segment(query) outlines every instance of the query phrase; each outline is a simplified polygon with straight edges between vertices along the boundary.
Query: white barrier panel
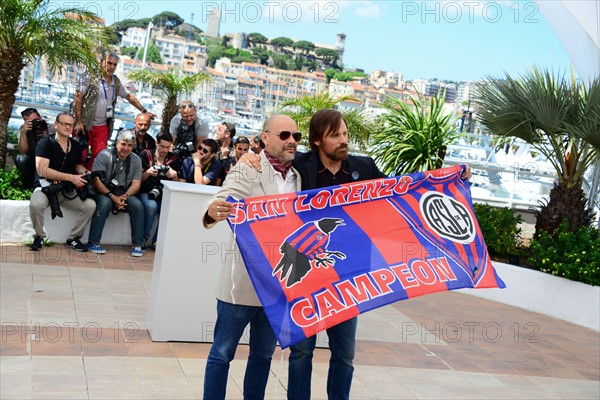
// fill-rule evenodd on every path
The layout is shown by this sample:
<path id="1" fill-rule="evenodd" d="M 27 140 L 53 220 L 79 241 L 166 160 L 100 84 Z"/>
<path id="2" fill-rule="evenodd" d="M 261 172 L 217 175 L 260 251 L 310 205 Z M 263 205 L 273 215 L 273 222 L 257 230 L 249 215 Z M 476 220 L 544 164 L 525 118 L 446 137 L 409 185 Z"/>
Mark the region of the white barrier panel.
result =
<path id="1" fill-rule="evenodd" d="M 153 341 L 169 341 L 212 342 L 212 334 L 216 317 L 215 287 L 220 271 L 220 254 L 208 254 L 205 247 L 213 243 L 223 242 L 230 229 L 226 223 L 217 224 L 212 230 L 203 229 L 200 209 L 203 203 L 219 190 L 219 187 L 166 181 L 164 185 L 158 235 L 158 246 L 155 254 L 151 288 L 146 325 Z"/>
<path id="2" fill-rule="evenodd" d="M 209 230 L 203 228 L 200 212 L 203 203 L 218 191 L 219 187 L 165 181 L 158 233 L 158 245 L 155 255 L 146 325 L 153 341 L 212 342 L 216 315 L 216 306 L 215 291 L 220 271 L 222 253 L 230 229 L 227 223 L 219 223 Z M 327 334 L 320 334 L 317 341 L 318 347 L 326 347 Z M 241 342 L 248 343 L 247 330 Z"/>
<path id="3" fill-rule="evenodd" d="M 13 243 L 30 242 L 33 238 L 34 231 L 32 225 L 29 214 L 29 201 L 0 200 L 1 227 L 0 242 L 5 243 Z M 45 211 L 44 228 L 49 240 L 60 244 L 65 243 L 74 224 L 77 212 L 65 207 L 60 207 L 64 217 L 52 219 L 49 206 Z M 127 245 L 131 244 L 131 234 L 129 214 L 125 213 L 120 213 L 116 215 L 109 215 L 103 231 L 101 243 L 110 245 L 114 244 Z M 90 224 L 87 224 L 84 235 L 81 239 L 83 243 L 87 243 Z"/>
<path id="4" fill-rule="evenodd" d="M 532 270 L 498 262 L 494 262 L 494 267 L 499 275 L 506 284 L 506 289 L 488 289 L 482 290 L 460 289 L 460 292 L 528 310 L 564 320 L 600 332 L 600 287 L 589 285 L 538 271 Z"/>

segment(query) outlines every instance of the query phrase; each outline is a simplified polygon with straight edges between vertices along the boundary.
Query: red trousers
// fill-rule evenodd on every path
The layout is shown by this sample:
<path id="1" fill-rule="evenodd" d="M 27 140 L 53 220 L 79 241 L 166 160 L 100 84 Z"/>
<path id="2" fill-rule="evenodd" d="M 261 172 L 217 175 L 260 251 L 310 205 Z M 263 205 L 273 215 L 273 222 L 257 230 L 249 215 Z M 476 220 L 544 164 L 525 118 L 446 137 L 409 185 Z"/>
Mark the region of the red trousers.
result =
<path id="1" fill-rule="evenodd" d="M 102 126 L 93 126 L 91 130 L 88 135 L 89 146 L 91 147 L 91 155 L 90 159 L 86 161 L 86 158 L 88 154 L 88 149 L 83 149 L 83 153 L 82 155 L 85 165 L 88 170 L 91 170 L 95 159 L 99 152 L 107 147 L 108 138 L 109 138 L 108 128 L 107 124 Z"/>

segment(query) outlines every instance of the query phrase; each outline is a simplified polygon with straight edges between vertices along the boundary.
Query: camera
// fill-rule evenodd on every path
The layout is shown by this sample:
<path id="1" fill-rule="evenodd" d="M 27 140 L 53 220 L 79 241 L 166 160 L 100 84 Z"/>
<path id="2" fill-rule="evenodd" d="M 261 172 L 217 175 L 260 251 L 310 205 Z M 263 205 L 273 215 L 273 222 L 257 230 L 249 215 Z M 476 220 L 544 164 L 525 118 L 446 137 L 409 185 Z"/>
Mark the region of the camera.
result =
<path id="1" fill-rule="evenodd" d="M 31 120 L 32 126 L 31 130 L 27 131 L 27 134 L 34 134 L 36 135 L 41 134 L 46 132 L 48 128 L 47 122 L 38 118 Z"/>
<path id="2" fill-rule="evenodd" d="M 156 200 L 162 195 L 163 185 L 160 180 L 164 179 L 168 179 L 166 174 L 170 168 L 166 165 L 161 165 L 159 166 L 154 166 L 155 170 L 157 170 L 158 174 L 154 182 L 149 182 L 153 184 L 152 189 L 148 193 L 148 198 L 152 200 Z"/>
<path id="3" fill-rule="evenodd" d="M 160 179 L 168 179 L 166 175 L 169 169 L 170 168 L 166 165 L 161 165 L 159 166 L 154 166 L 154 168 L 158 173 L 157 178 Z"/>
<path id="4" fill-rule="evenodd" d="M 162 194 L 163 188 L 163 184 L 159 182 L 154 185 L 153 189 L 148 192 L 148 198 L 152 200 L 155 200 L 159 198 Z"/>
<path id="5" fill-rule="evenodd" d="M 80 188 L 78 188 L 77 193 L 80 199 L 83 201 L 96 195 L 96 191 L 92 185 L 95 179 L 98 178 L 101 180 L 105 180 L 106 178 L 104 171 L 94 171 L 81 177 L 87 182 Z"/>
<path id="6" fill-rule="evenodd" d="M 121 196 L 126 193 L 127 188 L 121 185 L 119 185 L 118 181 L 115 179 L 113 179 L 105 183 L 106 187 L 116 196 Z"/>
<path id="7" fill-rule="evenodd" d="M 39 180 L 41 187 L 42 192 L 47 196 L 51 210 L 51 216 L 53 220 L 57 217 L 63 218 L 63 216 L 57 194 L 61 192 L 63 188 L 61 183 L 52 184 L 43 178 Z"/>
<path id="8" fill-rule="evenodd" d="M 173 154 L 182 158 L 188 157 L 190 155 L 195 151 L 195 148 L 193 142 L 186 142 L 184 143 L 178 143 L 175 147 L 172 152 Z"/>
<path id="9" fill-rule="evenodd" d="M 26 134 L 30 139 L 33 138 L 36 142 L 37 143 L 42 136 L 40 136 L 44 134 L 47 132 L 48 128 L 47 122 L 38 118 L 37 118 L 33 120 L 32 121 L 32 128 L 26 132 Z"/>

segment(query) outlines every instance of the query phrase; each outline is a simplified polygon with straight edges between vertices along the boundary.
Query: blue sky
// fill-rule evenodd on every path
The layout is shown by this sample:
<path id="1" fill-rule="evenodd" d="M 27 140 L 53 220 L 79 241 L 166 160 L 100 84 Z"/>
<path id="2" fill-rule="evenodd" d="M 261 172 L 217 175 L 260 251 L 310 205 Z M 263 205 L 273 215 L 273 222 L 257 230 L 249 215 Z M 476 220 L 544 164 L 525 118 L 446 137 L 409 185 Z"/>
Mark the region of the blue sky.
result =
<path id="1" fill-rule="evenodd" d="M 217 7 L 223 8 L 221 33 L 258 32 L 270 38 L 282 36 L 319 43 L 334 44 L 338 33 L 344 32 L 347 37 L 343 64 L 347 67 L 362 68 L 368 72 L 378 69 L 403 73 L 405 79 L 432 78 L 455 80 L 478 80 L 488 75 L 499 76 L 506 72 L 515 75 L 525 72 L 533 64 L 569 74 L 570 63 L 566 52 L 533 1 L 495 1 L 473 0 L 449 1 L 290 1 L 202 1 L 183 0 L 163 1 L 150 0 L 138 1 L 98 0 L 86 2 L 74 0 L 68 3 L 97 12 L 109 24 L 117 20 L 151 17 L 163 11 L 175 12 L 188 22 L 194 12 L 194 25 L 206 30 L 208 14 Z"/>

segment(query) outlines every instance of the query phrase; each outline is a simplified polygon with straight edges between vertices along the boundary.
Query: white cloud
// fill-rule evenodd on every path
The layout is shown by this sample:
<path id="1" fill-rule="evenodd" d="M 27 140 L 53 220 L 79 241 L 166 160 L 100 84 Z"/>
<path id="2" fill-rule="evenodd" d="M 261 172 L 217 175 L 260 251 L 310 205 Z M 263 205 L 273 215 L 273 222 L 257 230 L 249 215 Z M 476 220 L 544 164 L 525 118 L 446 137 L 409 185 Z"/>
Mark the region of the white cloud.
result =
<path id="1" fill-rule="evenodd" d="M 378 18 L 382 15 L 382 11 L 379 5 L 373 3 L 369 1 L 364 1 L 355 9 L 355 14 L 361 17 L 366 18 L 374 19 Z"/>

